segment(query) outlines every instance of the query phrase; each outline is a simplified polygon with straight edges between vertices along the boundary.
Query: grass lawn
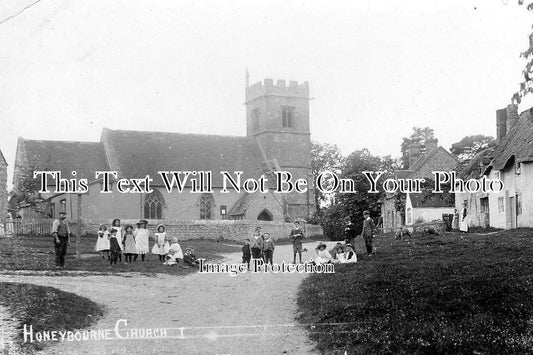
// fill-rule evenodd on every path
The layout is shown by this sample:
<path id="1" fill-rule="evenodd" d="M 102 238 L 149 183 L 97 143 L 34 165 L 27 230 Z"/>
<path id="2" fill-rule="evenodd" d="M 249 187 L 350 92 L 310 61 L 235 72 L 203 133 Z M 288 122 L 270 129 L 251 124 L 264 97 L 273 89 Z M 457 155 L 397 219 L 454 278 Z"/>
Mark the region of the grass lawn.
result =
<path id="1" fill-rule="evenodd" d="M 87 328 L 103 315 L 103 310 L 99 305 L 85 298 L 72 293 L 66 292 L 50 287 L 46 287 L 29 284 L 11 283 L 0 283 L 0 304 L 8 308 L 11 315 L 16 317 L 20 331 L 16 341 L 24 352 L 33 352 L 33 350 L 42 350 L 44 343 L 24 341 L 23 336 L 23 324 L 33 325 L 33 333 L 52 330 L 65 331 Z"/>
<path id="2" fill-rule="evenodd" d="M 373 239 L 379 253 L 372 257 L 360 256 L 356 265 L 335 268 L 336 274 L 314 274 L 304 280 L 298 293 L 299 321 L 309 329 L 311 338 L 316 341 L 320 350 L 326 353 L 352 354 L 498 354 L 533 353 L 533 229 L 518 229 L 488 234 L 465 234 L 451 233 L 446 236 L 396 240 L 391 236 L 381 236 Z M 335 325 L 325 323 L 344 323 Z"/>
<path id="3" fill-rule="evenodd" d="M 19 236 L 21 237 L 0 238 L 0 270 L 54 270 L 55 265 L 55 252 L 52 236 Z M 138 258 L 137 262 L 127 265 L 118 263 L 110 270 L 108 262 L 103 260 L 94 250 L 97 237 L 80 237 L 80 252 L 82 257 L 78 259 L 75 256 L 75 238 L 72 239 L 67 251 L 66 270 L 111 273 L 136 272 L 149 274 L 158 273 L 183 274 L 193 272 L 194 268 L 185 269 L 174 266 L 165 266 L 160 263 L 157 255 L 149 253 L 144 263 Z M 191 240 L 180 242 L 182 249 L 189 246 L 195 247 L 197 257 L 212 261 L 221 259 L 223 253 L 240 252 L 241 248 L 240 244 L 234 244 L 230 242 L 217 242 L 213 240 Z M 154 243 L 150 241 L 150 251 Z"/>

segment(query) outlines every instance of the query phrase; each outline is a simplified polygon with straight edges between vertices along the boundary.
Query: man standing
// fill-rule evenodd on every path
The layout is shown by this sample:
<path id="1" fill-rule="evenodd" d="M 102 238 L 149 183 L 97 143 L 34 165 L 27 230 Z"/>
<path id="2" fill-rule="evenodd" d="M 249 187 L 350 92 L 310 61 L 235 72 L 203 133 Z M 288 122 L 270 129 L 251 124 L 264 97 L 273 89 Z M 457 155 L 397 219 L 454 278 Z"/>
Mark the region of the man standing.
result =
<path id="1" fill-rule="evenodd" d="M 52 234 L 54 238 L 56 258 L 56 269 L 64 268 L 65 260 L 65 256 L 67 251 L 67 247 L 70 243 L 70 230 L 67 222 L 65 221 L 66 217 L 66 212 L 59 212 L 59 219 L 54 220 L 52 227 Z"/>
<path id="2" fill-rule="evenodd" d="M 296 255 L 298 252 L 300 263 L 302 263 L 302 255 L 301 257 L 302 249 L 302 244 L 304 236 L 304 234 L 300 227 L 300 223 L 297 221 L 295 222 L 294 223 L 294 229 L 291 230 L 290 237 L 290 241 L 292 242 L 293 246 L 293 264 L 296 264 Z"/>
<path id="3" fill-rule="evenodd" d="M 362 235 L 365 241 L 365 245 L 367 250 L 367 255 L 371 257 L 373 252 L 372 241 L 375 231 L 375 226 L 373 221 L 370 217 L 370 212 L 366 210 L 363 213 L 363 217 L 364 219 L 363 224 Z"/>

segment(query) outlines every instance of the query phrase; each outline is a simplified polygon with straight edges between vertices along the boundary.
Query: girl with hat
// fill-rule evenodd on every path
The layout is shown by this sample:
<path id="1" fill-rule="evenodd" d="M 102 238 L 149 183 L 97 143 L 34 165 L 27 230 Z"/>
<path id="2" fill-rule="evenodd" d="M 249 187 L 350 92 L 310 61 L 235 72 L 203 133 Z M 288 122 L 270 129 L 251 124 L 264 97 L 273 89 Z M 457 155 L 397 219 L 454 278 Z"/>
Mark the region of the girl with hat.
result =
<path id="1" fill-rule="evenodd" d="M 135 238 L 133 234 L 133 228 L 130 224 L 125 227 L 125 233 L 123 241 L 123 250 L 125 254 L 126 259 L 126 263 L 132 263 L 133 259 L 133 254 L 134 256 L 137 252 Z"/>
<path id="2" fill-rule="evenodd" d="M 317 258 L 316 256 L 315 263 L 318 264 L 324 264 L 331 263 L 332 261 L 332 257 L 330 253 L 326 250 L 327 246 L 324 242 L 320 242 L 316 248 Z"/>
<path id="3" fill-rule="evenodd" d="M 158 255 L 161 262 L 165 262 L 165 256 L 168 252 L 170 248 L 170 246 L 168 240 L 166 236 L 165 226 L 163 224 L 159 224 L 156 229 L 157 231 L 155 234 L 155 243 L 152 249 L 152 253 Z"/>
<path id="4" fill-rule="evenodd" d="M 149 251 L 149 240 L 150 232 L 146 227 L 148 222 L 145 220 L 141 220 L 137 223 L 138 227 L 134 233 L 135 240 L 137 253 L 134 258 L 135 262 L 139 254 L 143 263 L 145 260 L 145 256 Z"/>

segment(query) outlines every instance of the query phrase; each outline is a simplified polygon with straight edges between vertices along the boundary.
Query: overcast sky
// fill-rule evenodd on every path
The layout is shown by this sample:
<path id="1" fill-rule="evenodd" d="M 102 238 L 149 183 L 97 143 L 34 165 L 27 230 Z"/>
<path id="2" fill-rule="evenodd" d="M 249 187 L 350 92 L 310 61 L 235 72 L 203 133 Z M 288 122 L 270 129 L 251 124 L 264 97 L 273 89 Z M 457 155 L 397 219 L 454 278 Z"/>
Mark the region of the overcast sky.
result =
<path id="1" fill-rule="evenodd" d="M 413 126 L 430 126 L 445 149 L 466 135 L 478 134 L 495 135 L 495 110 L 508 104 L 520 81 L 524 62 L 518 54 L 526 49 L 533 16 L 515 0 L 501 0 L 339 1 L 335 2 L 303 1 L 135 1 L 1 0 L 0 6 L 0 72 L 0 147 L 13 170 L 17 138 L 54 140 L 99 141 L 102 128 L 238 135 L 245 135 L 244 85 L 246 67 L 252 83 L 265 78 L 308 81 L 313 99 L 310 104 L 311 138 L 317 141 L 337 144 L 345 154 L 366 147 L 372 154 L 399 157 L 401 138 L 410 134 Z"/>

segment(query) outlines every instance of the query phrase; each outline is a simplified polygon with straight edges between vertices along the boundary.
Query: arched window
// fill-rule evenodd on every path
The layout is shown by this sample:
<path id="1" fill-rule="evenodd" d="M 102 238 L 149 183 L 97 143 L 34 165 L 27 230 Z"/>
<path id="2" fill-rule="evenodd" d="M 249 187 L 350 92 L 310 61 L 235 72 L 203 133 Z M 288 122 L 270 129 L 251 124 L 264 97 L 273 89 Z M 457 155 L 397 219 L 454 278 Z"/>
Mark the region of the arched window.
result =
<path id="1" fill-rule="evenodd" d="M 212 195 L 210 194 L 202 194 L 200 198 L 200 219 L 212 219 L 212 208 L 214 204 L 214 199 Z"/>
<path id="2" fill-rule="evenodd" d="M 267 221 L 271 221 L 273 220 L 273 216 L 272 215 L 269 211 L 265 209 L 258 215 L 257 220 Z"/>
<path id="3" fill-rule="evenodd" d="M 151 194 L 146 195 L 144 200 L 143 207 L 143 215 L 145 219 L 162 219 L 163 217 L 162 212 L 164 204 L 164 200 L 162 194 L 158 190 L 154 190 Z"/>

